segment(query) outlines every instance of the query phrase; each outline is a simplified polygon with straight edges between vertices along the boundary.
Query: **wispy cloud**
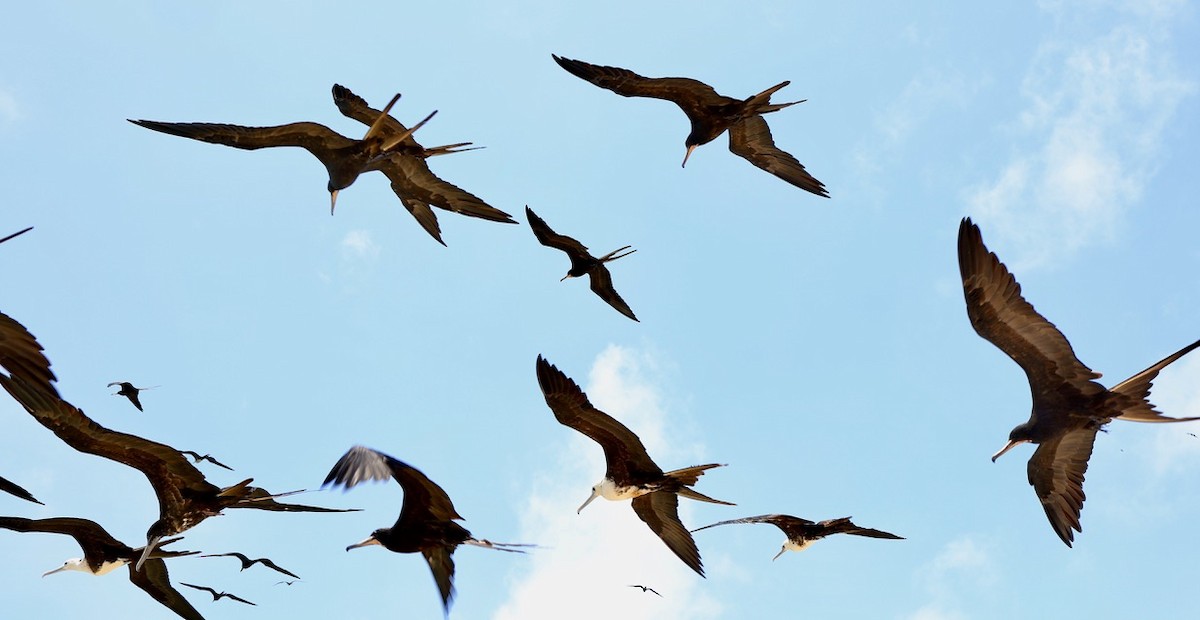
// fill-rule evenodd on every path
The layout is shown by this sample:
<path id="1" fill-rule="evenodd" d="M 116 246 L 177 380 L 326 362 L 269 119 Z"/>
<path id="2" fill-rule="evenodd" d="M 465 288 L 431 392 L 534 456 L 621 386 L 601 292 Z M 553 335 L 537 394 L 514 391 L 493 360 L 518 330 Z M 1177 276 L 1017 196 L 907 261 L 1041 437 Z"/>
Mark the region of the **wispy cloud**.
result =
<path id="1" fill-rule="evenodd" d="M 1125 3 L 1068 2 L 1043 2 L 1038 6 L 1065 22 L 1081 13 L 1117 9 L 1114 19 L 1120 24 L 1107 33 L 1086 41 L 1057 40 L 1042 42 L 1020 89 L 1028 103 L 1014 123 L 1015 154 L 993 179 L 967 191 L 971 211 L 987 227 L 1017 246 L 1014 269 L 1039 265 L 1069 255 L 1088 244 L 1113 238 L 1127 210 L 1139 201 L 1144 185 L 1153 175 L 1162 137 L 1181 101 L 1196 89 L 1173 65 L 1170 35 L 1164 21 L 1172 19 L 1172 2 L 1159 2 L 1153 10 Z"/>
<path id="2" fill-rule="evenodd" d="M 17 100 L 13 95 L 0 89 L 0 122 L 13 122 L 20 118 L 21 114 Z"/>
<path id="3" fill-rule="evenodd" d="M 347 233 L 342 239 L 341 244 L 344 256 L 348 258 L 360 260 L 374 260 L 379 256 L 380 248 L 372 239 L 369 232 L 365 230 L 355 230 Z"/>
<path id="4" fill-rule="evenodd" d="M 955 620 L 967 617 L 960 609 L 963 601 L 978 599 L 978 591 L 992 586 L 996 580 L 996 571 L 989 552 L 984 545 L 967 536 L 947 543 L 932 560 L 918 569 L 915 577 L 928 591 L 931 601 L 906 617 L 910 620 Z"/>
<path id="5" fill-rule="evenodd" d="M 523 507 L 521 540 L 534 540 L 544 547 L 532 552 L 528 568 L 514 578 L 509 598 L 493 616 L 497 620 L 540 618 L 702 619 L 721 616 L 722 606 L 701 588 L 703 580 L 680 562 L 631 510 L 628 502 L 595 501 L 579 516 L 574 512 L 606 470 L 602 453 L 596 443 L 564 427 L 564 449 L 559 458 L 537 474 L 533 491 Z M 652 356 L 611 345 L 597 357 L 585 389 L 592 403 L 617 418 L 638 434 L 654 458 L 673 464 L 683 453 L 663 443 L 663 430 L 667 415 L 654 376 L 656 364 Z M 662 598 L 627 586 L 640 583 L 661 592 Z M 687 504 L 681 504 L 681 517 L 688 523 Z"/>

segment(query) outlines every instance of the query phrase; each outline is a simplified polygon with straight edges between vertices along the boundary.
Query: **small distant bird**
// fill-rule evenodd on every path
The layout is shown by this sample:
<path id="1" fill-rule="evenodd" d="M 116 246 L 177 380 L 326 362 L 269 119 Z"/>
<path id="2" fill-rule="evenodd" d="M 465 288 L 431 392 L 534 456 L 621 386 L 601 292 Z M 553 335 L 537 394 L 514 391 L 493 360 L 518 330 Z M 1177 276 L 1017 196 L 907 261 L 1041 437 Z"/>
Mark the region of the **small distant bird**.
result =
<path id="1" fill-rule="evenodd" d="M 709 464 L 690 467 L 664 473 L 651 458 L 639 438 L 625 426 L 590 403 L 586 395 L 573 380 L 539 355 L 536 364 L 537 378 L 547 404 L 560 423 L 576 430 L 597 442 L 603 450 L 608 467 L 604 479 L 592 487 L 590 496 L 578 509 L 577 514 L 598 496 L 613 501 L 630 499 L 634 513 L 690 568 L 704 577 L 700 554 L 693 539 L 678 517 L 678 496 L 727 506 L 733 504 L 706 496 L 691 488 L 705 471 L 723 465 Z"/>
<path id="2" fill-rule="evenodd" d="M 12 234 L 6 236 L 0 239 L 0 243 L 7 241 L 23 234 L 33 229 L 33 227 L 31 226 Z"/>
<path id="3" fill-rule="evenodd" d="M 272 560 L 265 558 L 250 559 L 246 555 L 236 552 L 228 552 L 230 553 L 208 554 L 198 556 L 200 557 L 234 557 L 241 561 L 242 566 L 241 570 L 243 571 L 256 563 L 260 563 L 283 574 L 287 575 L 296 579 L 300 579 L 299 576 L 275 564 Z"/>
<path id="4" fill-rule="evenodd" d="M 567 273 L 560 281 L 585 275 L 589 276 L 592 291 L 614 308 L 629 318 L 638 321 L 632 310 L 615 290 L 610 273 L 604 264 L 632 254 L 637 250 L 621 253 L 631 247 L 627 245 L 598 258 L 591 256 L 586 247 L 574 238 L 556 233 L 526 205 L 525 212 L 531 228 L 535 236 L 542 245 L 560 250 L 567 254 L 571 262 L 571 267 Z"/>
<path id="5" fill-rule="evenodd" d="M 0 491 L 8 493 L 22 499 L 35 503 L 45 505 L 38 500 L 28 491 L 22 487 L 0 476 Z"/>
<path id="6" fill-rule="evenodd" d="M 214 589 L 210 587 L 196 585 L 180 582 L 181 585 L 195 589 L 209 592 L 213 597 L 214 602 L 219 600 L 222 598 L 229 598 L 236 601 L 250 605 L 256 605 L 256 604 L 235 595 L 224 592 L 218 592 Z"/>
<path id="7" fill-rule="evenodd" d="M 233 471 L 232 468 L 218 461 L 208 454 L 201 455 L 193 451 L 184 450 L 180 453 L 192 457 L 194 463 L 199 463 L 202 461 L 208 461 L 220 467 Z"/>
<path id="8" fill-rule="evenodd" d="M 640 588 L 644 593 L 646 592 L 653 593 L 661 597 L 663 596 L 654 589 L 647 586 L 634 584 L 627 586 L 633 588 Z"/>
<path id="9" fill-rule="evenodd" d="M 816 541 L 834 534 L 848 534 L 876 538 L 903 540 L 900 536 L 879 530 L 860 527 L 852 523 L 849 517 L 831 519 L 818 522 L 783 514 L 770 514 L 723 521 L 692 530 L 694 532 L 722 525 L 750 523 L 768 523 L 774 525 L 783 531 L 787 538 L 779 553 L 771 559 L 775 560 L 787 551 L 802 551 Z"/>
<path id="10" fill-rule="evenodd" d="M 288 580 L 276 582 L 274 585 L 284 585 L 291 586 L 296 583 L 300 582 L 299 578 L 295 580 Z"/>
<path id="11" fill-rule="evenodd" d="M 995 254 L 985 247 L 979 229 L 968 217 L 961 221 L 958 237 L 958 258 L 968 316 L 976 332 L 1012 358 L 1025 372 L 1033 398 L 1030 419 L 1012 429 L 1007 444 L 992 457 L 993 462 L 1010 449 L 1024 442 L 1039 444 L 1028 464 L 1028 477 L 1055 532 L 1068 547 L 1072 546 L 1075 531 L 1081 532 L 1080 515 L 1085 496 L 1082 486 L 1097 432 L 1114 419 L 1141 422 L 1183 422 L 1200 418 L 1170 418 L 1157 411 L 1148 399 L 1152 382 L 1162 369 L 1200 345 L 1197 341 L 1109 389 L 1092 380 L 1101 376 L 1079 361 L 1065 336 L 1022 297 L 1020 285 Z"/>
<path id="12" fill-rule="evenodd" d="M 466 544 L 510 552 L 525 553 L 514 547 L 526 547 L 531 545 L 500 543 L 474 538 L 469 531 L 455 521 L 464 519 L 456 511 L 447 493 L 417 469 L 388 455 L 363 446 L 354 446 L 337 461 L 323 482 L 322 487 L 330 485 L 348 490 L 363 482 L 393 479 L 403 488 L 403 503 L 399 517 L 393 526 L 374 530 L 369 537 L 358 543 L 347 546 L 346 550 L 377 544 L 396 553 L 421 553 L 427 561 L 441 595 L 444 610 L 447 614 L 455 594 L 453 583 L 455 567 L 452 555 L 459 545 Z"/>
<path id="13" fill-rule="evenodd" d="M 368 171 L 377 158 L 395 149 L 414 132 L 435 115 L 435 111 L 409 130 L 402 133 L 383 133 L 382 128 L 390 110 L 401 95 L 396 94 L 375 120 L 361 140 L 348 138 L 320 124 L 312 122 L 297 122 L 279 126 L 259 127 L 209 123 L 178 123 L 127 119 L 132 123 L 156 131 L 187 138 L 249 150 L 272 147 L 289 146 L 302 147 L 311 153 L 326 167 L 329 179 L 326 187 L 331 196 L 331 215 L 335 209 L 338 192 L 348 187 L 364 172 Z"/>
<path id="14" fill-rule="evenodd" d="M 144 411 L 143 407 L 140 402 L 138 395 L 140 391 L 148 390 L 159 386 L 154 386 L 146 388 L 138 388 L 134 386 L 129 382 L 110 382 L 107 387 L 120 386 L 120 390 L 112 395 L 127 397 L 134 406 L 140 411 Z"/>
<path id="15" fill-rule="evenodd" d="M 565 70 L 586 81 L 626 97 L 648 97 L 672 101 L 682 109 L 691 123 L 691 131 L 685 141 L 686 152 L 683 166 L 697 146 L 710 142 L 728 130 L 729 134 L 729 147 L 732 152 L 793 185 L 819 196 L 828 197 L 828 193 L 822 183 L 816 179 L 791 155 L 775 146 L 770 130 L 762 115 L 777 111 L 805 100 L 779 104 L 770 103 L 770 96 L 791 82 L 785 81 L 742 101 L 718 94 L 711 86 L 691 78 L 648 78 L 623 68 L 595 65 L 552 54 L 553 59 Z"/>

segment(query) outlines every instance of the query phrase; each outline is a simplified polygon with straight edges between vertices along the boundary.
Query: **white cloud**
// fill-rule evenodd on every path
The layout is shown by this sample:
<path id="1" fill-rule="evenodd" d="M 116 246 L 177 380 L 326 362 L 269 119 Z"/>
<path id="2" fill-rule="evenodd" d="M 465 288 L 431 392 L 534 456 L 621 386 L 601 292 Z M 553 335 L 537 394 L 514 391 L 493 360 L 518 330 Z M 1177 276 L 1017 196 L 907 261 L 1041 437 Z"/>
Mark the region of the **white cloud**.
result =
<path id="1" fill-rule="evenodd" d="M 1161 425 L 1152 436 L 1148 445 L 1135 448 L 1137 452 L 1149 460 L 1151 469 L 1156 476 L 1179 475 L 1195 470 L 1200 463 L 1200 421 L 1195 422 Z M 1150 401 L 1155 404 L 1158 410 L 1171 417 L 1200 417 L 1200 354 L 1194 352 L 1165 368 L 1155 381 L 1151 391 Z M 1114 421 L 1114 425 L 1124 423 Z"/>
<path id="2" fill-rule="evenodd" d="M 1193 93 L 1196 87 L 1173 67 L 1164 21 L 1171 19 L 1169 3 L 1161 3 L 1156 10 L 1133 10 L 1117 16 L 1121 24 L 1105 34 L 1083 43 L 1051 41 L 1042 44 L 1021 87 L 1028 104 L 1015 123 L 1015 132 L 1022 144 L 994 181 L 982 183 L 967 192 L 971 210 L 988 230 L 994 230 L 1017 246 L 1014 268 L 1018 270 L 1046 263 L 1116 234 L 1126 211 L 1140 200 L 1142 189 L 1153 174 L 1162 136 L 1183 98 Z M 1064 2 L 1042 3 L 1041 8 L 1066 20 L 1077 12 L 1097 5 L 1064 7 Z"/>
<path id="3" fill-rule="evenodd" d="M 365 230 L 355 230 L 347 233 L 340 244 L 346 257 L 363 260 L 374 260 L 379 256 L 380 248 L 372 239 L 369 232 Z"/>
<path id="4" fill-rule="evenodd" d="M 0 90 L 0 121 L 11 122 L 19 119 L 21 115 L 17 100 L 10 93 Z"/>
<path id="5" fill-rule="evenodd" d="M 963 600 L 977 600 L 979 590 L 991 587 L 996 582 L 996 571 L 990 555 L 985 546 L 968 537 L 963 537 L 947 543 L 933 559 L 919 568 L 915 576 L 918 582 L 924 585 L 932 600 L 906 617 L 910 620 L 953 620 L 966 617 L 959 609 Z"/>
<path id="6" fill-rule="evenodd" d="M 523 509 L 521 540 L 535 540 L 543 547 L 534 551 L 509 588 L 510 597 L 492 617 L 498 620 L 541 618 L 701 619 L 721 616 L 722 605 L 702 589 L 703 579 L 686 567 L 634 514 L 628 501 L 614 502 L 598 499 L 578 516 L 575 511 L 605 472 L 604 456 L 595 442 L 564 426 L 565 447 L 558 460 L 536 474 L 534 488 Z M 650 378 L 656 365 L 650 356 L 612 345 L 597 357 L 585 389 L 591 402 L 624 423 L 640 436 L 651 455 L 668 469 L 675 468 L 682 452 L 664 444 L 663 433 L 666 417 L 659 392 Z M 661 598 L 627 586 L 640 583 L 659 591 Z M 680 505 L 682 519 L 687 524 L 689 507 L 685 502 Z"/>

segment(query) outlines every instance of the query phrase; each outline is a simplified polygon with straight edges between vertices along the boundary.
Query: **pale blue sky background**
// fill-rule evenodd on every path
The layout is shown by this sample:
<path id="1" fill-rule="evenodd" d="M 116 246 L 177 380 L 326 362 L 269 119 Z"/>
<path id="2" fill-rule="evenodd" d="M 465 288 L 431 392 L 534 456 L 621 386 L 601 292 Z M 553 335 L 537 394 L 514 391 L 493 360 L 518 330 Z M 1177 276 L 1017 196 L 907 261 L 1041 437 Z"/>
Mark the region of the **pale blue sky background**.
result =
<path id="1" fill-rule="evenodd" d="M 1200 427 L 1115 424 L 1098 440 L 1085 487 L 1084 530 L 1070 550 L 1055 537 L 1025 477 L 1028 448 L 987 460 L 1029 412 L 1028 384 L 1018 367 L 969 328 L 958 278 L 954 233 L 969 214 L 1038 307 L 1110 386 L 1200 337 L 1200 224 L 1199 18 L 1194 2 L 1069 2 L 855 6 L 809 2 L 412 3 L 216 2 L 21 3 L 8 7 L 0 47 L 0 235 L 33 225 L 33 232 L 0 246 L 0 309 L 28 326 L 45 346 L 65 397 L 104 425 L 215 456 L 238 470 L 204 469 L 218 485 L 251 477 L 271 491 L 316 487 L 342 452 L 359 442 L 412 463 L 445 488 L 478 537 L 547 545 L 527 557 L 460 548 L 454 618 L 838 618 L 1193 617 L 1197 577 Z M 258 566 L 240 574 L 233 559 L 183 559 L 170 565 L 172 578 L 231 591 L 259 604 L 254 608 L 186 593 L 207 618 L 441 618 L 434 582 L 420 557 L 342 548 L 395 521 L 403 494 L 392 483 L 298 497 L 322 505 L 365 509 L 350 515 L 226 514 L 190 530 L 181 548 L 266 555 L 305 578 L 290 589 Z M 394 115 L 405 123 L 441 111 L 417 136 L 426 146 L 469 140 L 487 149 L 430 161 L 434 171 L 523 221 L 514 227 L 438 212 L 448 249 L 433 242 L 401 207 L 381 175 L 366 175 L 339 196 L 337 216 L 329 217 L 325 170 L 301 149 L 246 152 L 145 131 L 125 118 L 269 125 L 308 119 L 356 136 L 364 127 L 338 114 L 328 91 L 336 81 L 379 106 L 401 91 Z M 573 514 L 604 470 L 598 447 L 555 421 L 537 389 L 533 362 L 540 352 L 582 384 L 596 403 L 640 433 L 663 468 L 722 461 L 697 487 L 738 507 L 684 504 L 687 526 L 776 511 L 818 520 L 842 516 L 907 537 L 904 542 L 838 537 L 770 562 L 784 536 L 771 526 L 728 526 L 696 534 L 709 579 L 699 579 L 655 540 L 626 504 L 599 502 Z M 738 98 L 790 79 L 778 100 L 809 100 L 768 118 L 777 142 L 830 188 L 830 201 L 799 191 L 727 152 L 725 137 L 699 149 L 681 170 L 687 121 L 671 103 L 618 97 L 575 78 L 551 62 L 551 52 L 654 76 L 692 76 Z M 91 517 L 134 546 L 158 513 L 151 487 L 132 469 L 68 449 L 6 397 L 0 399 L 0 473 L 30 489 L 46 507 L 0 496 L 0 514 Z M 80 552 L 67 537 L 0 532 L 3 615 L 17 619 L 97 612 L 173 618 L 120 575 L 39 575 Z M 538 245 L 523 219 L 524 204 L 598 253 L 631 243 L 639 252 L 612 265 L 615 285 L 643 322 L 630 322 L 596 298 L 582 281 L 557 282 L 569 266 L 563 254 Z M 1161 374 L 1152 398 L 1169 415 L 1200 415 L 1200 358 L 1192 355 Z M 104 385 L 118 379 L 152 386 L 140 414 Z M 634 582 L 658 588 L 662 599 L 625 587 Z"/>

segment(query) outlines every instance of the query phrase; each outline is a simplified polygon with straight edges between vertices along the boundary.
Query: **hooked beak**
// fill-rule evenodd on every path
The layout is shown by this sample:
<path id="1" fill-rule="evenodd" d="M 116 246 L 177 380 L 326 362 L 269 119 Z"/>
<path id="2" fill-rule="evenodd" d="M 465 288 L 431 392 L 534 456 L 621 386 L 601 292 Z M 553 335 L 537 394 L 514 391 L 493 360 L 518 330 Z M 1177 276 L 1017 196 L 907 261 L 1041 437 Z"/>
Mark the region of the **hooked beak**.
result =
<path id="1" fill-rule="evenodd" d="M 346 551 L 349 551 L 353 549 L 373 545 L 377 545 L 381 544 L 373 535 L 358 543 L 350 545 L 346 547 Z"/>
<path id="2" fill-rule="evenodd" d="M 43 574 L 42 577 L 43 577 L 66 570 L 66 565 L 64 564 L 65 565 L 55 569 L 54 569 Z"/>
<path id="3" fill-rule="evenodd" d="M 1011 449 L 1018 445 L 1022 443 L 1025 443 L 1029 440 L 1010 440 L 1006 445 L 991 457 L 992 462 L 995 462 L 998 458 Z"/>
<path id="4" fill-rule="evenodd" d="M 692 153 L 698 145 L 692 145 L 687 147 L 687 150 L 684 158 L 681 167 L 686 167 L 686 163 L 688 159 Z"/>
<path id="5" fill-rule="evenodd" d="M 331 193 L 331 217 L 334 213 L 334 210 L 336 205 L 336 201 L 337 195 L 340 190 L 333 190 Z"/>
<path id="6" fill-rule="evenodd" d="M 149 538 L 145 547 L 135 566 L 135 571 L 141 571 L 143 564 L 147 560 L 162 537 L 160 536 L 155 536 Z"/>
<path id="7" fill-rule="evenodd" d="M 564 281 L 572 276 L 569 273 L 562 278 L 561 277 L 560 282 Z"/>
<path id="8" fill-rule="evenodd" d="M 772 562 L 778 559 L 787 549 L 786 545 L 784 545 L 783 547 L 782 545 L 780 552 L 779 552 L 772 558 Z"/>
<path id="9" fill-rule="evenodd" d="M 578 508 L 577 513 L 578 514 L 589 504 L 598 496 L 598 492 L 594 489 L 593 489 L 591 494 L 587 500 Z"/>

